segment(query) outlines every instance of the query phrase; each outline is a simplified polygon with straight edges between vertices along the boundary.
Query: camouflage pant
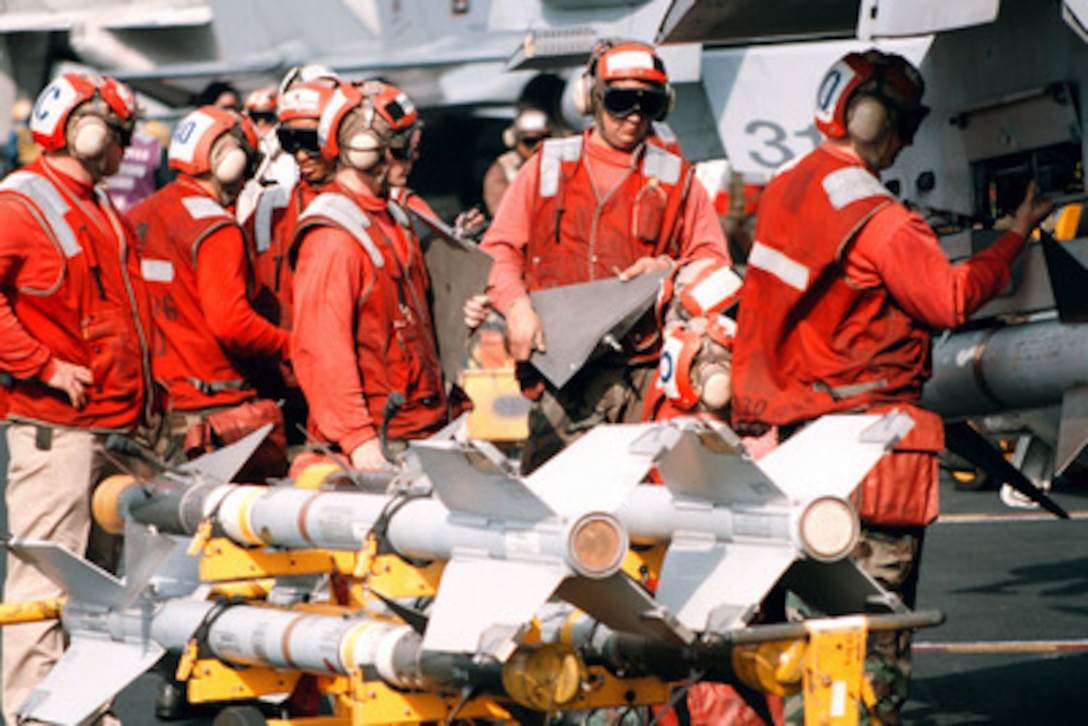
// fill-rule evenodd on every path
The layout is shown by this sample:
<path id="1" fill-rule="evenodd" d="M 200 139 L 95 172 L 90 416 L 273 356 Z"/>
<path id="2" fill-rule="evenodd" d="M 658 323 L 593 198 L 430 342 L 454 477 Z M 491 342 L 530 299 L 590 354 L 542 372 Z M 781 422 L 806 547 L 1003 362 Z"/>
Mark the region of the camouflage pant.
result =
<path id="1" fill-rule="evenodd" d="M 652 366 L 635 367 L 624 365 L 590 365 L 559 391 L 548 385 L 539 400 L 533 403 L 529 413 L 529 434 L 521 455 L 521 473 L 527 475 L 598 423 L 632 423 L 641 421 L 643 400 L 655 370 Z"/>
<path id="2" fill-rule="evenodd" d="M 924 527 L 882 528 L 863 524 L 861 536 L 852 556 L 861 568 L 888 590 L 898 595 L 907 606 L 913 608 L 915 604 Z M 899 712 L 907 698 L 911 668 L 911 631 L 881 631 L 868 634 L 865 673 L 876 695 L 876 704 L 869 712 L 861 714 L 861 723 L 899 724 Z M 784 723 L 789 724 L 804 724 L 804 698 L 799 694 L 785 698 Z M 787 610 L 791 621 L 823 615 L 793 594 L 787 593 Z"/>

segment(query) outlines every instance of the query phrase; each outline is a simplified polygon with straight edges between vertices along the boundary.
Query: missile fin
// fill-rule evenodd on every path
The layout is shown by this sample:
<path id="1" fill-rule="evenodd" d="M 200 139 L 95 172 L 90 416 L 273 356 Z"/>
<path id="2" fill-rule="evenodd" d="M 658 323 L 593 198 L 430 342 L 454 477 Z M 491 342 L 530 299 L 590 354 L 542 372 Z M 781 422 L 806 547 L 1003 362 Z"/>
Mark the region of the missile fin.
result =
<path id="1" fill-rule="evenodd" d="M 75 555 L 66 547 L 58 543 L 16 538 L 7 543 L 7 547 L 16 557 L 32 565 L 64 589 L 73 600 L 112 607 L 118 607 L 125 599 L 125 590 L 120 580 L 98 566 Z"/>
<path id="2" fill-rule="evenodd" d="M 528 487 L 555 511 L 565 515 L 571 515 L 594 511 L 613 512 L 631 492 L 646 476 L 660 450 L 660 444 L 654 444 L 654 432 L 663 429 L 662 424 L 619 424 L 595 427 L 532 473 L 525 481 Z"/>
<path id="3" fill-rule="evenodd" d="M 692 644 L 696 635 L 681 623 L 670 611 L 649 595 L 645 589 L 620 571 L 608 577 L 600 580 L 581 577 L 566 579 L 558 589 L 557 595 L 613 630 L 639 635 L 653 640 L 676 644 Z"/>
<path id="4" fill-rule="evenodd" d="M 424 651 L 485 654 L 503 662 L 514 652 L 517 639 L 525 630 L 538 609 L 546 602 L 569 571 L 563 563 L 557 560 L 524 561 L 498 560 L 455 552 L 445 568 L 424 636 L 422 646 Z"/>
<path id="5" fill-rule="evenodd" d="M 720 632 L 745 625 L 748 618 L 796 557 L 796 551 L 789 543 L 778 542 L 756 543 L 722 542 L 701 533 L 677 532 L 668 550 L 660 573 L 657 600 L 673 611 L 685 626 L 699 632 L 711 631 Z"/>
<path id="6" fill-rule="evenodd" d="M 1088 387 L 1083 386 L 1067 390 L 1062 397 L 1061 418 L 1055 455 L 1055 474 L 1062 475 L 1070 465 L 1082 458 L 1088 445 Z M 1082 465 L 1088 461 L 1081 461 Z"/>
<path id="7" fill-rule="evenodd" d="M 690 419 L 679 419 L 672 422 L 682 432 L 677 442 L 657 465 L 665 485 L 674 496 L 695 498 L 722 504 L 761 504 L 776 500 L 784 500 L 784 493 L 745 453 L 739 439 L 728 427 Z"/>
<path id="8" fill-rule="evenodd" d="M 77 633 L 73 637 L 69 647 L 44 680 L 37 685 L 17 712 L 27 720 L 64 726 L 76 726 L 87 722 L 107 705 L 114 697 L 157 662 L 166 651 L 163 647 L 153 642 L 143 644 L 116 642 L 102 638 L 81 636 Z"/>
<path id="9" fill-rule="evenodd" d="M 555 513 L 519 479 L 513 476 L 506 470 L 500 454 L 491 452 L 489 447 L 450 441 L 439 441 L 429 439 L 411 442 L 411 447 L 432 484 L 435 494 L 449 510 L 499 518 L 508 521 L 531 522 L 553 517 Z"/>
<path id="10" fill-rule="evenodd" d="M 617 277 L 535 291 L 530 294 L 533 306 L 540 319 L 547 347 L 547 352 L 534 351 L 529 362 L 559 390 L 597 353 L 611 350 L 611 344 L 616 344 L 652 305 L 666 273 L 662 271 L 640 275 L 624 282 Z"/>
<path id="11" fill-rule="evenodd" d="M 1070 515 L 1062 507 L 1028 479 L 1022 472 L 1007 461 L 993 443 L 966 422 L 952 422 L 945 425 L 945 437 L 948 450 L 970 461 L 998 480 L 1005 482 L 1028 497 L 1060 519 L 1069 519 Z"/>
<path id="12" fill-rule="evenodd" d="M 886 590 L 852 560 L 846 559 L 831 563 L 824 563 L 813 560 L 799 559 L 787 571 L 781 581 L 782 587 L 795 593 L 818 612 L 830 616 L 886 611 L 904 613 L 910 611 L 896 595 Z"/>
<path id="13" fill-rule="evenodd" d="M 184 463 L 177 467 L 178 471 L 203 476 L 207 481 L 229 483 L 246 463 L 272 429 L 272 424 L 267 424 L 231 444 Z"/>
<path id="14" fill-rule="evenodd" d="M 1059 317 L 1062 323 L 1077 323 L 1088 322 L 1088 269 L 1062 244 L 1055 241 L 1049 234 L 1044 234 L 1040 241 Z"/>
<path id="15" fill-rule="evenodd" d="M 882 417 L 871 415 L 826 415 L 804 428 L 758 462 L 759 468 L 795 501 L 822 495 L 847 497 L 876 463 L 914 424 L 905 413 L 894 411 Z"/>
<path id="16" fill-rule="evenodd" d="M 153 578 L 167 578 L 175 582 L 188 582 L 190 591 L 199 585 L 199 566 L 196 558 L 186 557 L 192 565 L 181 570 L 176 559 L 179 548 L 184 552 L 186 540 L 152 532 L 128 519 L 125 534 L 125 569 L 124 584 L 126 596 L 118 609 L 124 610 L 131 606 Z"/>

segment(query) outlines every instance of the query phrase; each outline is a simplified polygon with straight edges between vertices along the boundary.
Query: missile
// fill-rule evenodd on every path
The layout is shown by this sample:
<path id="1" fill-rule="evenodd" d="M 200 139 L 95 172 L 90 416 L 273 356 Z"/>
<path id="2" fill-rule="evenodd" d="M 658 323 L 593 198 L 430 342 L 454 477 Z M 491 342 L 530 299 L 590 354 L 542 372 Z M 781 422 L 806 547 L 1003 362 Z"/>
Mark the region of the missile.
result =
<path id="1" fill-rule="evenodd" d="M 923 390 L 922 405 L 949 419 L 971 419 L 1018 410 L 1056 408 L 1060 409 L 1060 423 L 1057 430 L 1055 471 L 1060 474 L 1076 461 L 1087 464 L 1088 427 L 1084 424 L 1088 411 L 1088 326 L 1080 323 L 1064 323 L 1056 318 L 994 328 L 960 332 L 938 340 L 933 347 L 933 375 Z"/>
<path id="2" fill-rule="evenodd" d="M 933 374 L 923 390 L 922 404 L 950 421 L 948 447 L 997 478 L 1017 488 L 1059 516 L 1068 516 L 1023 475 L 1001 464 L 1000 455 L 963 421 L 971 420 L 984 431 L 1029 430 L 1054 453 L 1053 460 L 1032 457 L 1037 479 L 1065 472 L 1074 462 L 1088 465 L 1088 371 L 1084 366 L 1088 341 L 1084 328 L 1088 318 L 1088 239 L 1058 243 L 1044 233 L 1039 244 L 1030 245 L 1014 271 L 1013 288 L 992 301 L 976 314 L 971 329 L 946 334 L 933 344 Z M 990 322 L 995 315 L 1018 321 L 1008 325 Z"/>
<path id="3" fill-rule="evenodd" d="M 650 424 L 598 426 L 527 478 L 513 476 L 501 455 L 485 442 L 429 440 L 411 444 L 419 469 L 414 485 L 393 494 L 202 483 L 187 490 L 138 482 L 110 494 L 113 504 L 96 502 L 96 508 L 164 531 L 190 535 L 207 519 L 218 533 L 243 546 L 360 551 L 369 535 L 377 533 L 390 550 L 410 560 L 440 560 L 446 564 L 424 638 L 424 649 L 443 652 L 485 653 L 504 661 L 533 615 L 553 594 L 580 607 L 610 628 L 670 642 L 691 643 L 696 633 L 742 627 L 784 572 L 793 588 L 821 602 L 831 614 L 860 611 L 887 593 L 846 559 L 856 540 L 859 524 L 847 498 L 871 466 L 913 425 L 904 413 L 884 416 L 829 416 L 817 421 L 759 463 L 751 460 L 734 434 L 724 425 L 690 418 Z M 620 571 L 631 543 L 668 546 L 655 598 Z M 660 473 L 663 487 L 639 484 L 653 467 Z"/>
<path id="4" fill-rule="evenodd" d="M 475 654 L 439 653 L 427 650 L 417 631 L 380 607 L 364 609 L 329 608 L 326 612 L 166 595 L 145 579 L 136 598 L 128 602 L 124 594 L 138 583 L 119 581 L 56 543 L 15 539 L 8 545 L 16 556 L 40 566 L 68 589 L 70 595 L 63 609 L 62 624 L 71 637 L 70 649 L 17 712 L 24 718 L 64 726 L 84 723 L 102 710 L 120 690 L 168 653 L 183 654 L 197 638 L 199 651 L 232 667 L 252 666 L 326 676 L 351 676 L 357 672 L 402 691 L 453 694 L 472 692 L 513 699 L 518 706 L 544 711 L 572 705 L 581 694 L 588 664 L 600 665 L 618 676 L 681 680 L 698 670 L 706 680 L 735 683 L 740 679 L 756 688 L 797 686 L 779 683 L 755 663 L 770 656 L 784 660 L 813 629 L 812 623 L 761 625 L 684 645 L 609 629 L 565 603 L 555 602 L 541 609 L 538 645 L 520 647 L 504 663 Z M 867 629 L 902 629 L 938 625 L 943 619 L 939 613 L 924 612 L 869 616 Z M 176 555 L 183 541 L 158 535 L 152 548 Z M 159 568 L 178 574 L 178 563 L 163 567 Z M 749 646 L 766 644 L 770 647 L 757 650 Z"/>

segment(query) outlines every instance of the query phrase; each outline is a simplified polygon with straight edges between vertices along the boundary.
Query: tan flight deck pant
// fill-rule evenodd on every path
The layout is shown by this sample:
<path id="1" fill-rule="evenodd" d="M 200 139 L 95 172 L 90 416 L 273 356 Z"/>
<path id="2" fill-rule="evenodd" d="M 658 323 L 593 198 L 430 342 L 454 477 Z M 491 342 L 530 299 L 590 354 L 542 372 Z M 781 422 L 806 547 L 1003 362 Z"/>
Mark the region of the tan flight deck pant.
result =
<path id="1" fill-rule="evenodd" d="M 92 524 L 90 502 L 91 489 L 103 476 L 117 472 L 117 466 L 104 456 L 106 436 L 78 429 L 51 427 L 48 434 L 39 432 L 39 426 L 13 422 L 7 426 L 7 440 L 10 459 L 7 478 L 6 499 L 10 532 L 15 536 L 56 542 L 108 569 L 113 569 L 118 538 L 111 537 Z M 2 628 L 2 703 L 5 720 L 9 726 L 17 724 L 13 712 L 48 673 L 63 651 L 66 639 L 58 622 L 9 625 Z M 63 594 L 62 589 L 33 567 L 8 554 L 4 596 L 5 604 L 57 598 Z"/>

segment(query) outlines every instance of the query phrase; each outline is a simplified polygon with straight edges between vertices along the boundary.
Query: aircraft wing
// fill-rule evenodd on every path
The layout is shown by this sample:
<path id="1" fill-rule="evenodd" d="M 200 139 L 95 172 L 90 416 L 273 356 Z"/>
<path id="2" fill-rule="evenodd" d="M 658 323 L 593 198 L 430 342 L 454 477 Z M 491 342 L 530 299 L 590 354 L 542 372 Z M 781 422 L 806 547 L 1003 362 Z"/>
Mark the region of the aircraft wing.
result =
<path id="1" fill-rule="evenodd" d="M 67 726 L 77 726 L 86 722 L 125 688 L 157 662 L 166 650 L 152 641 L 143 644 L 112 641 L 102 637 L 89 637 L 76 634 L 64 654 L 44 680 L 38 684 L 16 712 L 30 721 Z"/>
<path id="2" fill-rule="evenodd" d="M 744 45 L 756 42 L 774 42 L 830 39 L 914 36 L 991 22 L 996 19 L 1001 0 L 860 0 L 823 0 L 816 2 L 801 0 L 731 0 L 727 2 L 699 2 L 695 0 L 675 0 L 662 20 L 657 37 L 658 43 L 712 42 Z"/>

